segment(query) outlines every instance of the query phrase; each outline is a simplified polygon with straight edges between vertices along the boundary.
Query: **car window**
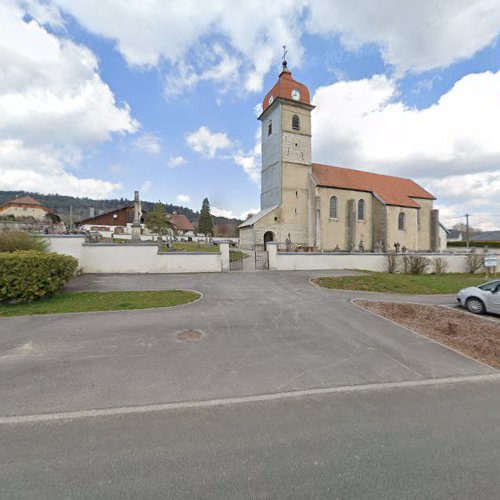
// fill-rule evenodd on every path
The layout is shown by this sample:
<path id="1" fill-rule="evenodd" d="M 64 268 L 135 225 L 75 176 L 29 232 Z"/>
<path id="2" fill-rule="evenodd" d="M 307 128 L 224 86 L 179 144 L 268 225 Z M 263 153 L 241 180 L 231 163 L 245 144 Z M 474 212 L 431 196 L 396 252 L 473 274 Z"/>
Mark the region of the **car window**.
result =
<path id="1" fill-rule="evenodd" d="M 496 289 L 497 286 L 500 285 L 500 281 L 493 281 L 479 286 L 480 289 L 486 291 L 491 291 L 495 289 Z"/>

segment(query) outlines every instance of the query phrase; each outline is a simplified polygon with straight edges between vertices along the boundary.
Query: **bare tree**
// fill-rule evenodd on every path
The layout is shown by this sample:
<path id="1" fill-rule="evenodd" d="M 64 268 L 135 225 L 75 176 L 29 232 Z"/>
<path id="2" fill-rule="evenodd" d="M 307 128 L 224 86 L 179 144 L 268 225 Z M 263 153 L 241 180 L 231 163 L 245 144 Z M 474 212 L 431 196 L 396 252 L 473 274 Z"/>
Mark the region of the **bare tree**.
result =
<path id="1" fill-rule="evenodd" d="M 434 260 L 434 270 L 437 275 L 441 275 L 445 274 L 448 268 L 448 262 L 445 258 L 441 257 L 436 257 Z"/>

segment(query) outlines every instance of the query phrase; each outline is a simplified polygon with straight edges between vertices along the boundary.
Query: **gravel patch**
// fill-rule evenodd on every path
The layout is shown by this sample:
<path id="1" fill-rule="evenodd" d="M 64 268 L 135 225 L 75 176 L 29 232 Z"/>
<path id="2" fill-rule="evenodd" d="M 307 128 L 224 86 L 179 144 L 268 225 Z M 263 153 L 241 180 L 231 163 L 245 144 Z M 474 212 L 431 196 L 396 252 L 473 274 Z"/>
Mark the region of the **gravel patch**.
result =
<path id="1" fill-rule="evenodd" d="M 379 301 L 355 300 L 355 304 L 369 311 L 377 314 L 398 324 L 452 348 L 495 368 L 500 370 L 500 325 L 494 323 L 477 316 L 472 316 L 464 312 L 437 306 L 417 304 L 397 303 Z"/>

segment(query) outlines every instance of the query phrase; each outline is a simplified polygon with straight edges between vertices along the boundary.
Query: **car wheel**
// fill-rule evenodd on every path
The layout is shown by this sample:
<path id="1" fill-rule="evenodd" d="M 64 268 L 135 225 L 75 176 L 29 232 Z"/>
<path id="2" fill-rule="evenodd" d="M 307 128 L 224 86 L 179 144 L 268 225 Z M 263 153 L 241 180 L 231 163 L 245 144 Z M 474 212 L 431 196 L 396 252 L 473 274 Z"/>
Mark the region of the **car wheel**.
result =
<path id="1" fill-rule="evenodd" d="M 466 304 L 467 309 L 472 313 L 477 314 L 483 314 L 485 311 L 485 307 L 483 302 L 479 299 L 475 297 L 470 297 L 472 298 L 467 299 Z"/>

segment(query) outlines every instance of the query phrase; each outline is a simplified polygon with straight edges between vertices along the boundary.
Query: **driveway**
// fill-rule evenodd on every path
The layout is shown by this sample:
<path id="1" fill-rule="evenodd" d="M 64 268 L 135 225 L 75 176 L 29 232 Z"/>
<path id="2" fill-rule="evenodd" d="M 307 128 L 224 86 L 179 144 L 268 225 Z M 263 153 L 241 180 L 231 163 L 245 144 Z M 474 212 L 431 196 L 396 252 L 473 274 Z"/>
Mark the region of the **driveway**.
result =
<path id="1" fill-rule="evenodd" d="M 0 320 L 0 398 L 3 416 L 247 396 L 308 389 L 494 374 L 499 372 L 353 306 L 350 301 L 355 294 L 321 289 L 308 283 L 313 272 L 233 272 L 220 274 L 150 275 L 87 275 L 74 279 L 67 288 L 71 290 L 147 290 L 177 288 L 198 290 L 204 294 L 199 302 L 179 308 L 10 318 Z M 181 342 L 175 337 L 178 332 L 191 329 L 202 331 L 201 341 Z M 447 299 L 431 298 L 440 304 Z"/>

